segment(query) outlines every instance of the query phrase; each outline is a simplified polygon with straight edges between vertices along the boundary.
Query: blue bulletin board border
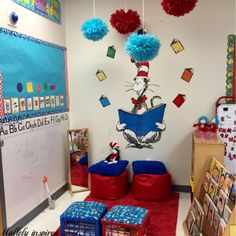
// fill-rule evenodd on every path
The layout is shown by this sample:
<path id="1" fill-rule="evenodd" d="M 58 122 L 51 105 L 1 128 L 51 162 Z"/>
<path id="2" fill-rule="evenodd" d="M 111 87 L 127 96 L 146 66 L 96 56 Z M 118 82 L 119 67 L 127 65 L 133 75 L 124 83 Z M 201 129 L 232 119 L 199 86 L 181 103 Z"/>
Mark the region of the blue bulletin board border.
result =
<path id="1" fill-rule="evenodd" d="M 5 123 L 40 116 L 48 115 L 56 113 L 60 113 L 69 111 L 68 98 L 68 87 L 66 71 L 66 48 L 55 44 L 4 28 L 0 27 L 0 72 L 2 76 L 2 85 L 1 110 L 2 114 L 0 122 Z M 18 108 L 16 109 L 13 105 L 16 101 Z M 28 103 L 29 100 L 31 104 Z"/>
<path id="2" fill-rule="evenodd" d="M 3 33 L 10 36 L 13 36 L 24 39 L 28 41 L 32 41 L 32 42 L 40 44 L 51 47 L 63 50 L 66 50 L 66 48 L 62 46 L 49 42 L 39 39 L 38 39 L 34 37 L 23 34 L 12 30 L 10 30 L 6 28 L 0 27 L 0 33 Z"/>
<path id="3" fill-rule="evenodd" d="M 61 12 L 60 1 L 58 0 L 11 0 L 13 1 L 34 12 L 56 23 L 60 24 L 61 22 Z"/>

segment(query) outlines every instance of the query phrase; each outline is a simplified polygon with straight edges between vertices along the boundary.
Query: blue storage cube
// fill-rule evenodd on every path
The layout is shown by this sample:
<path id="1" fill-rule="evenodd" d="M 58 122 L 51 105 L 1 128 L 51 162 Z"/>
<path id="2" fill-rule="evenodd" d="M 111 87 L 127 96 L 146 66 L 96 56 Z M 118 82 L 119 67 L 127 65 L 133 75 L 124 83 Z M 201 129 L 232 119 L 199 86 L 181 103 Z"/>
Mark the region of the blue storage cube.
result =
<path id="1" fill-rule="evenodd" d="M 97 202 L 89 201 L 86 201 L 82 202 L 75 202 L 70 205 L 62 214 L 60 217 L 60 226 L 61 236 L 75 236 L 73 235 L 79 236 L 81 235 L 86 236 L 84 235 L 91 236 L 100 236 L 102 235 L 101 224 L 101 219 L 105 214 L 107 210 L 107 206 L 103 204 Z"/>

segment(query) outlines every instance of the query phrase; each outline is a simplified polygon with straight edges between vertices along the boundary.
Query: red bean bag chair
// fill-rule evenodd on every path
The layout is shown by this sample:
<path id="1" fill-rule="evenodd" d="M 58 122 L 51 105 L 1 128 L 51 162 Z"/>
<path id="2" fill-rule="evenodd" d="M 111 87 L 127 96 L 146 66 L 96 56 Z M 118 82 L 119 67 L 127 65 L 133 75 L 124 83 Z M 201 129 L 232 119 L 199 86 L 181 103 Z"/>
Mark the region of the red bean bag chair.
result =
<path id="1" fill-rule="evenodd" d="M 132 191 L 133 195 L 137 200 L 146 201 L 164 200 L 168 199 L 171 195 L 172 184 L 171 183 L 171 175 L 168 173 L 164 163 L 159 161 L 138 160 L 132 163 L 133 172 L 133 176 Z"/>
<path id="2" fill-rule="evenodd" d="M 88 166 L 86 165 L 79 165 L 80 179 L 80 186 L 83 187 L 88 187 Z"/>
<path id="3" fill-rule="evenodd" d="M 161 175 L 149 174 L 133 174 L 132 191 L 132 193 L 135 199 L 142 201 L 146 201 L 165 200 L 169 198 L 170 198 L 172 192 L 171 175 L 167 173 Z"/>
<path id="4" fill-rule="evenodd" d="M 120 175 L 116 176 L 106 176 L 94 173 L 90 173 L 91 193 L 90 193 L 92 197 L 101 199 L 112 200 L 118 199 L 122 197 L 127 193 L 128 189 L 128 171 L 126 168 Z"/>

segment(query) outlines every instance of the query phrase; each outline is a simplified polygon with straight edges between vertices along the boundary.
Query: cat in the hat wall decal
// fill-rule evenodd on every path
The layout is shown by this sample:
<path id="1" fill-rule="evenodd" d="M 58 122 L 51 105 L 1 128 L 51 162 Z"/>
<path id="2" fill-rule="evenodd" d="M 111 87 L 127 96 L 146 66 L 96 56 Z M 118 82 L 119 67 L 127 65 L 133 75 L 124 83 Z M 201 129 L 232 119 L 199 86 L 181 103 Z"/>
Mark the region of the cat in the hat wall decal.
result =
<path id="1" fill-rule="evenodd" d="M 166 105 L 167 104 L 160 103 L 161 97 L 159 96 L 153 96 L 150 100 L 150 105 L 148 109 L 148 99 L 146 93 L 151 85 L 158 86 L 154 84 L 150 84 L 150 78 L 148 77 L 149 67 L 149 62 L 136 62 L 135 64 L 137 68 L 137 75 L 134 79 L 133 83 L 130 83 L 130 87 L 127 91 L 131 91 L 136 92 L 137 98 L 130 98 L 133 104 L 133 108 L 130 113 L 122 109 L 118 109 L 119 117 L 119 121 L 116 127 L 117 131 L 122 132 L 126 140 L 128 141 L 127 148 L 136 148 L 140 149 L 145 148 L 149 148 L 153 149 L 152 143 L 155 143 L 161 139 L 161 133 L 167 128 L 163 119 Z M 154 100 L 158 101 L 156 105 L 154 105 Z M 131 62 L 135 62 L 132 59 Z"/>

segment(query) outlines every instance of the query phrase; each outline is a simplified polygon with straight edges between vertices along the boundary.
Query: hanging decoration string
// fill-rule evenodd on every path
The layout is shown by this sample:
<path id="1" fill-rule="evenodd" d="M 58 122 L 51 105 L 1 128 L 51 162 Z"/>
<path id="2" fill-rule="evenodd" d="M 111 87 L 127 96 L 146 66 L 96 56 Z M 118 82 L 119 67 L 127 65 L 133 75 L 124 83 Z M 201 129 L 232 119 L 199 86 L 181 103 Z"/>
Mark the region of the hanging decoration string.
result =
<path id="1" fill-rule="evenodd" d="M 94 17 L 84 22 L 81 26 L 81 30 L 83 33 L 83 35 L 86 39 L 94 41 L 97 41 L 103 38 L 108 32 L 109 31 L 106 23 L 101 20 L 100 18 L 96 18 L 95 7 L 95 0 L 93 0 L 93 11 Z"/>
<path id="2" fill-rule="evenodd" d="M 144 0 L 142 0 L 142 27 L 144 30 L 144 9 L 145 11 L 144 6 Z"/>
<path id="3" fill-rule="evenodd" d="M 95 9 L 96 5 L 95 0 L 93 0 L 93 16 L 96 17 L 96 14 Z"/>

